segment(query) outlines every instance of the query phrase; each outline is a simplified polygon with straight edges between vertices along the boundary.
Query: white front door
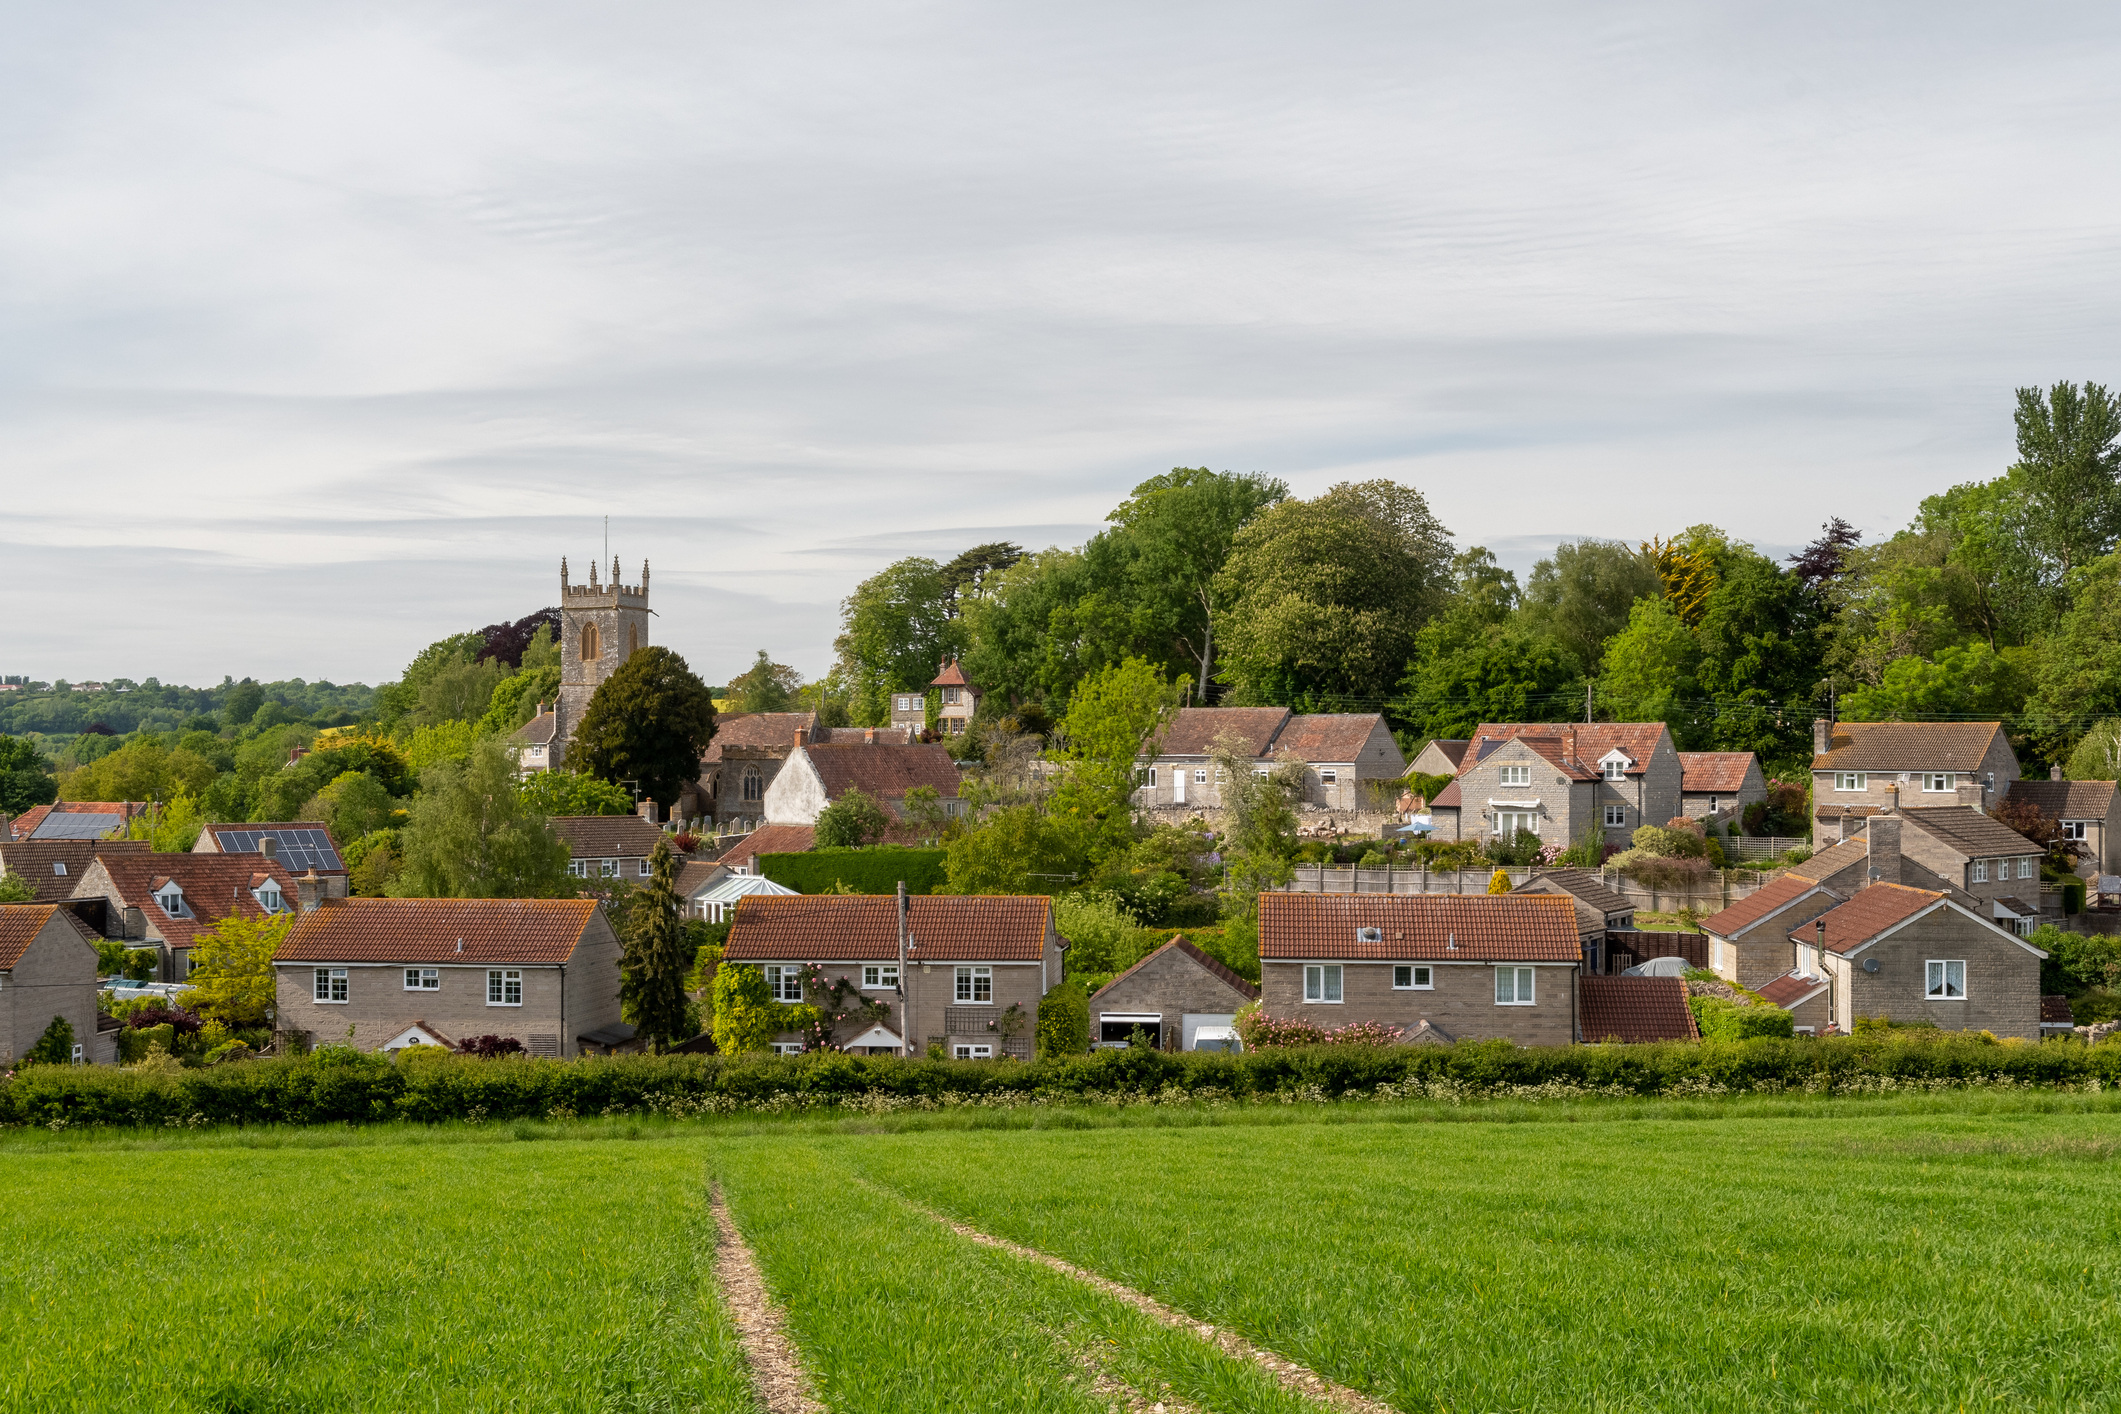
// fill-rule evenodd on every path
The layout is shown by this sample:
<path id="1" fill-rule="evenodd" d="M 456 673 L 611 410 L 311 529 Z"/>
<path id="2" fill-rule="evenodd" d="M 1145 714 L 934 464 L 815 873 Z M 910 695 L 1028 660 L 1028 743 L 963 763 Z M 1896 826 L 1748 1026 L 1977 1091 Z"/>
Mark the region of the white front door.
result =
<path id="1" fill-rule="evenodd" d="M 1183 767 L 1173 768 L 1172 774 L 1173 788 L 1173 804 L 1184 804 L 1186 800 L 1187 771 Z"/>

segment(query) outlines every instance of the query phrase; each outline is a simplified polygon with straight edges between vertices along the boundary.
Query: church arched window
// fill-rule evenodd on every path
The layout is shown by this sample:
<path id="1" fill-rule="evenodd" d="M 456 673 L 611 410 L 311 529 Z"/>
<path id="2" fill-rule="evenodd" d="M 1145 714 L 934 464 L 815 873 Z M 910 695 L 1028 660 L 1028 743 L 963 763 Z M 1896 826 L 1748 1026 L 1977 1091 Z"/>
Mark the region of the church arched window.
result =
<path id="1" fill-rule="evenodd" d="M 757 767 L 748 767 L 744 773 L 742 797 L 746 801 L 756 801 L 762 799 L 762 780 Z"/>
<path id="2" fill-rule="evenodd" d="M 592 622 L 583 625 L 580 637 L 580 657 L 585 663 L 595 661 L 601 657 L 600 637 L 597 625 Z"/>

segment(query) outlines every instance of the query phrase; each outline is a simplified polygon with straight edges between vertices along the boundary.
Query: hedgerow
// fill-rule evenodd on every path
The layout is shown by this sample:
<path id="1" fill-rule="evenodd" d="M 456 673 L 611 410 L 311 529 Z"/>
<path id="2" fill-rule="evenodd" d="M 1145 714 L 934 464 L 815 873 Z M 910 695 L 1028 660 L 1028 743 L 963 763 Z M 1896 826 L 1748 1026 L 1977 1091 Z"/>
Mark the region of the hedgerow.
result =
<path id="1" fill-rule="evenodd" d="M 234 1062 L 205 1068 L 30 1066 L 0 1084 L 0 1124 L 41 1126 L 359 1123 L 406 1119 L 424 1122 L 627 1114 L 686 1115 L 837 1108 L 857 1112 L 967 1105 L 1284 1102 L 1294 1100 L 1698 1095 L 1746 1092 L 1836 1094 L 1994 1086 L 2101 1089 L 2121 1082 L 2121 1045 L 1999 1043 L 1978 1034 L 1895 1031 L 1840 1038 L 1522 1048 L 1500 1041 L 1426 1047 L 1338 1045 L 1174 1054 L 1138 1048 L 1017 1063 L 935 1061 L 820 1053 L 800 1057 L 632 1056 L 561 1061 L 411 1053 L 396 1061 L 333 1047 L 308 1056 Z"/>
<path id="2" fill-rule="evenodd" d="M 758 856 L 758 868 L 764 877 L 804 894 L 817 894 L 837 884 L 861 894 L 893 894 L 902 880 L 911 895 L 928 895 L 945 883 L 945 850 L 891 846 L 878 846 L 855 849 L 827 849 L 801 853 L 768 853 Z"/>

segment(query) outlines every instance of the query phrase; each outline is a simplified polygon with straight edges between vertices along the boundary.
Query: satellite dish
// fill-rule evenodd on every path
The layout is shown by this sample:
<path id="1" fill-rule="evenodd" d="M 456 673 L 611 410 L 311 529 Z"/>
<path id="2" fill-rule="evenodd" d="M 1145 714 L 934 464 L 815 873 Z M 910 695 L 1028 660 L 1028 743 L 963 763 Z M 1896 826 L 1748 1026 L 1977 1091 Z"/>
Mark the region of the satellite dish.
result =
<path id="1" fill-rule="evenodd" d="M 1865 972 L 1874 974 L 1879 971 L 1879 961 L 1875 957 L 1863 959 L 1862 967 Z"/>

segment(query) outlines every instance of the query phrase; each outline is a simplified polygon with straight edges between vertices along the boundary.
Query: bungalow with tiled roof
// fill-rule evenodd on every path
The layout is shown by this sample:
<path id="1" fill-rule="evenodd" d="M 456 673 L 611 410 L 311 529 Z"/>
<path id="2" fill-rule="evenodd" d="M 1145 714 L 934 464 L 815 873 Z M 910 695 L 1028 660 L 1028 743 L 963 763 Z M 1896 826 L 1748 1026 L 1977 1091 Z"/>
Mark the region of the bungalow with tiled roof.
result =
<path id="1" fill-rule="evenodd" d="M 103 936 L 157 949 L 161 956 L 159 980 L 170 983 L 185 981 L 191 971 L 190 954 L 197 937 L 228 916 L 261 918 L 312 906 L 324 893 L 323 879 L 313 875 L 295 876 L 277 861 L 259 855 L 99 851 L 70 895 L 93 928 L 99 921 Z M 95 905 L 93 919 L 83 903 Z"/>
<path id="2" fill-rule="evenodd" d="M 1859 834 L 1870 817 L 1892 810 L 1928 805 L 1961 805 L 1983 811 L 1993 809 L 2020 776 L 2019 764 L 1999 722 L 1837 722 L 1815 719 L 1812 769 L 1815 840 L 1824 846 Z"/>
<path id="3" fill-rule="evenodd" d="M 1681 812 L 1684 769 L 1668 728 L 1663 723 L 1519 724 L 1482 724 L 1475 732 L 1456 777 L 1429 805 L 1436 838 L 1484 841 L 1493 838 L 1514 839 L 1518 831 L 1530 831 L 1548 845 L 1570 846 L 1588 832 L 1602 832 L 1604 842 L 1624 847 L 1642 825 L 1661 825 Z"/>
<path id="4" fill-rule="evenodd" d="M 1301 1019 L 1328 1029 L 1362 1021 L 1401 1027 L 1403 1038 L 1508 1039 L 1523 1045 L 1562 1045 L 1577 1039 L 1576 1014 L 1581 958 L 1574 900 L 1566 894 L 1450 895 L 1342 895 L 1266 893 L 1258 901 L 1263 1010 L 1272 1018 Z"/>
<path id="5" fill-rule="evenodd" d="M 1767 798 L 1766 783 L 1755 752 L 1681 752 L 1682 782 L 1682 813 L 1690 817 L 1710 820 L 1741 819 L 1747 806 Z"/>
<path id="6" fill-rule="evenodd" d="M 776 1001 L 827 1005 L 832 997 L 805 979 L 814 964 L 826 987 L 842 984 L 841 1010 L 863 1009 L 831 1037 L 833 1046 L 862 1054 L 921 1054 L 932 1047 L 955 1059 L 1031 1059 L 1038 1002 L 1062 974 L 1062 941 L 1054 928 L 1051 899 L 1041 896 L 899 896 L 826 895 L 750 896 L 739 901 L 721 961 L 760 967 Z M 801 1034 L 785 1033 L 772 1042 L 777 1051 L 795 1053 L 810 1044 Z"/>
<path id="7" fill-rule="evenodd" d="M 2066 781 L 2059 778 L 2059 767 L 2050 781 L 2018 780 L 2011 784 L 2008 799 L 2029 801 L 2046 817 L 2058 822 L 2062 839 L 2079 847 L 2077 871 L 2084 876 L 2121 874 L 2121 792 L 2114 781 Z"/>
<path id="8" fill-rule="evenodd" d="M 1857 1017 L 1883 1017 L 1902 1022 L 1928 1021 L 1946 1030 L 1988 1031 L 2001 1038 L 2039 1040 L 2041 1033 L 2040 949 L 1940 892 L 1881 883 L 1791 929 L 1787 935 L 1796 955 L 1790 982 L 1767 985 L 1780 1005 L 1822 1016 L 1839 1031 L 1850 1032 Z M 1805 984 L 1814 980 L 1825 985 L 1823 994 Z"/>
<path id="9" fill-rule="evenodd" d="M 822 742 L 811 741 L 807 732 L 798 730 L 793 750 L 765 793 L 764 816 L 769 824 L 813 825 L 824 808 L 857 788 L 899 819 L 907 818 L 905 800 L 908 791 L 923 787 L 934 789 L 945 815 L 958 812 L 960 772 L 947 747 L 939 743 L 907 743 L 871 738 L 847 740 L 841 732 Z"/>
<path id="10" fill-rule="evenodd" d="M 34 1048 L 56 1018 L 64 1018 L 74 1032 L 73 1061 L 114 1063 L 115 1045 L 98 1027 L 98 955 L 96 934 L 70 910 L 53 902 L 0 904 L 0 1062 L 16 1061 Z"/>
<path id="11" fill-rule="evenodd" d="M 299 918 L 274 957 L 278 1026 L 315 1044 L 347 1041 L 364 1050 L 397 1049 L 416 1027 L 428 1038 L 513 1037 L 533 1056 L 572 1057 L 586 1049 L 607 1050 L 631 1037 L 619 1014 L 620 944 L 599 903 L 588 899 L 430 899 L 352 898 L 327 900 Z"/>
<path id="12" fill-rule="evenodd" d="M 1112 979 L 1088 999 L 1092 1048 L 1127 1046 L 1138 1028 L 1155 1048 L 1167 1050 L 1241 1050 L 1233 1027 L 1236 1011 L 1260 997 L 1261 988 L 1183 938 L 1173 938 Z"/>
<path id="13" fill-rule="evenodd" d="M 1615 976 L 1586 976 L 1579 980 L 1581 1040 L 1589 1044 L 1609 1043 L 1640 1044 L 1668 1041 L 1699 1041 L 1699 1031 L 1689 1005 L 1687 983 L 1679 977 Z"/>
<path id="14" fill-rule="evenodd" d="M 1396 780 L 1407 773 L 1405 758 L 1380 714 L 1295 714 L 1285 708 L 1191 708 L 1177 712 L 1159 739 L 1148 745 L 1137 764 L 1142 783 L 1136 797 L 1144 807 L 1220 808 L 1220 790 L 1210 757 L 1219 741 L 1228 738 L 1257 774 L 1266 774 L 1281 760 L 1293 759 L 1304 764 L 1303 803 L 1317 808 L 1351 812 L 1377 806 L 1363 797 L 1362 782 Z"/>

